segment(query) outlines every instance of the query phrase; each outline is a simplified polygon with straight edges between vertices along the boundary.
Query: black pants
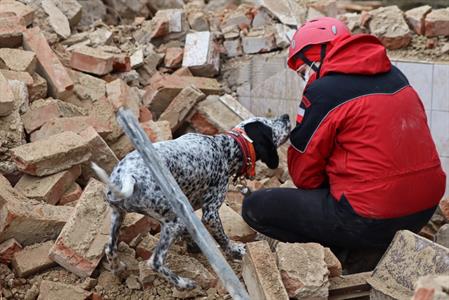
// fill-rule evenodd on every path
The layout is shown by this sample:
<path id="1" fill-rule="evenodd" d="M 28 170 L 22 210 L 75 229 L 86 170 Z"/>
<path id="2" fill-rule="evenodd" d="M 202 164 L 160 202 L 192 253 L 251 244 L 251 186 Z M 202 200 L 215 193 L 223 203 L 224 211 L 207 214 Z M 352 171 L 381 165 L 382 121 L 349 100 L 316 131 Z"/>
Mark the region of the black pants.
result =
<path id="1" fill-rule="evenodd" d="M 306 190 L 291 188 L 275 188 L 256 191 L 244 199 L 242 210 L 242 215 L 245 221 L 255 230 L 265 235 L 283 242 L 316 242 L 333 249 L 360 249 L 367 248 L 386 249 L 397 231 L 405 229 L 417 232 L 426 224 L 433 214 L 436 207 L 408 216 L 391 219 L 369 219 L 357 215 L 349 203 L 344 197 L 337 202 L 330 193 L 328 189 Z"/>

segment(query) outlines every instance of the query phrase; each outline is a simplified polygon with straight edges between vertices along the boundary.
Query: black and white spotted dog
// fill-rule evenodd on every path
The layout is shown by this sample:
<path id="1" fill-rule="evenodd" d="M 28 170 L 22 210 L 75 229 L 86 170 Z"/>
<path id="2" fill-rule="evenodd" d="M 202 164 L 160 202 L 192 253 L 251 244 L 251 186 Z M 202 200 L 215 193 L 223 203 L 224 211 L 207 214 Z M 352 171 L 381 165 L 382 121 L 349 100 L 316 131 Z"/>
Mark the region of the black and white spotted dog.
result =
<path id="1" fill-rule="evenodd" d="M 159 156 L 171 172 L 182 190 L 191 203 L 194 209 L 203 208 L 202 221 L 206 226 L 226 254 L 234 258 L 241 258 L 246 252 L 243 244 L 230 241 L 224 232 L 219 215 L 219 209 L 224 201 L 229 179 L 240 171 L 244 165 L 245 161 L 241 144 L 229 134 L 220 134 L 213 136 L 189 133 L 174 140 L 160 142 L 153 144 Z M 126 212 L 135 212 L 150 216 L 160 221 L 161 225 L 160 240 L 147 264 L 179 288 L 184 289 L 194 288 L 195 284 L 191 279 L 179 277 L 163 264 L 168 250 L 173 241 L 187 233 L 185 224 L 177 217 L 137 151 L 133 151 L 126 156 L 114 169 L 109 179 L 104 170 L 96 166 L 92 166 L 100 178 L 108 184 L 106 198 L 112 209 L 112 219 L 110 241 L 106 248 L 106 255 L 114 271 L 118 271 L 125 266 L 118 260 L 116 252 L 117 248 L 118 233 Z M 277 148 L 287 140 L 291 127 L 288 115 L 284 115 L 276 119 L 271 119 L 255 117 L 242 122 L 235 127 L 238 130 L 243 130 L 252 142 L 255 152 L 256 160 L 260 160 L 273 169 L 277 168 L 279 163 Z"/>

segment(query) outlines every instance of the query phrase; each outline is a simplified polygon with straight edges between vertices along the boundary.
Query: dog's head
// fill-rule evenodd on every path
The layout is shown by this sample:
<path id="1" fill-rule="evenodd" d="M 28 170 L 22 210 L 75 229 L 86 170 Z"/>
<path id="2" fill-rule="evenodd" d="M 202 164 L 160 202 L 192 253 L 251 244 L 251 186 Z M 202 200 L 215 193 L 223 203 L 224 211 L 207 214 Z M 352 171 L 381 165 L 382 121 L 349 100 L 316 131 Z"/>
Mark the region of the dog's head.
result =
<path id="1" fill-rule="evenodd" d="M 260 117 L 251 118 L 240 123 L 236 127 L 244 130 L 249 138 L 253 140 L 253 143 L 256 154 L 256 159 L 259 159 L 272 169 L 276 169 L 279 164 L 279 159 L 277 151 L 277 148 L 285 142 L 290 134 L 291 126 L 289 115 L 285 114 L 275 119 L 271 119 Z"/>

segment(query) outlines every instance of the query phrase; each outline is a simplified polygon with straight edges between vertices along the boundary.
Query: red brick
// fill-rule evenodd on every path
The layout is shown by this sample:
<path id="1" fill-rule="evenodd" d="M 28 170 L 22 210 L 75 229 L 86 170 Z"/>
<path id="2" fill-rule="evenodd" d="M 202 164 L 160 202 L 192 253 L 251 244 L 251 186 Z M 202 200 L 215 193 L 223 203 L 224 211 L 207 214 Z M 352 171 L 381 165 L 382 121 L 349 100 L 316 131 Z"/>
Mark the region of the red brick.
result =
<path id="1" fill-rule="evenodd" d="M 425 21 L 425 35 L 430 37 L 437 36 L 449 36 L 449 8 L 444 8 L 442 9 L 434 9 L 426 16 Z"/>
<path id="2" fill-rule="evenodd" d="M 435 289 L 433 288 L 424 288 L 422 287 L 415 290 L 412 300 L 432 300 L 434 299 Z"/>
<path id="3" fill-rule="evenodd" d="M 161 227 L 158 221 L 150 217 L 136 213 L 128 213 L 126 216 L 121 228 L 119 236 L 119 240 L 124 242 L 128 244 L 136 237 L 140 234 L 157 231 Z"/>
<path id="4" fill-rule="evenodd" d="M 0 15 L 10 15 L 10 14 L 14 15 L 23 20 L 23 25 L 28 26 L 32 24 L 34 17 L 34 9 L 20 2 L 16 1 L 6 0 L 8 1 L 1 1 L 0 4 Z"/>
<path id="5" fill-rule="evenodd" d="M 13 159 L 19 170 L 27 174 L 38 176 L 51 175 L 67 169 L 75 165 L 79 164 L 88 160 L 90 156 L 88 145 L 84 140 L 75 133 L 71 132 L 66 132 L 52 136 L 52 138 L 38 141 L 27 144 L 11 149 Z"/>
<path id="6" fill-rule="evenodd" d="M 150 110 L 146 107 L 145 106 L 141 106 L 139 109 L 139 122 L 145 122 L 153 120 L 152 114 Z"/>
<path id="7" fill-rule="evenodd" d="M 70 62 L 70 66 L 75 69 L 89 73 L 99 75 L 104 75 L 110 73 L 113 69 L 114 59 L 113 55 L 91 47 L 84 46 L 73 50 Z"/>
<path id="8" fill-rule="evenodd" d="M 168 48 L 167 48 L 164 60 L 164 63 L 167 68 L 177 68 L 181 66 L 183 57 L 184 51 L 182 48 L 174 47 L 170 47 Z"/>
<path id="9" fill-rule="evenodd" d="M 60 199 L 65 192 L 75 181 L 81 175 L 81 167 L 77 165 L 69 169 L 55 174 L 43 177 L 37 177 L 26 174 L 23 176 L 15 186 L 15 188 L 24 195 L 29 198 L 49 203 L 54 205 L 58 203 Z"/>
<path id="10" fill-rule="evenodd" d="M 0 243 L 14 237 L 21 245 L 25 246 L 45 241 L 56 238 L 64 225 L 72 213 L 73 208 L 69 207 L 61 207 L 39 202 L 25 197 L 11 187 L 0 182 L 0 206 L 3 218 L 0 221 Z"/>
<path id="11" fill-rule="evenodd" d="M 0 101 L 0 117 L 6 116 L 12 113 L 14 106 L 15 98 L 12 90 L 6 78 L 0 73 L 0 96 L 1 94 Z"/>
<path id="12" fill-rule="evenodd" d="M 27 72 L 23 72 L 8 70 L 0 70 L 0 72 L 6 79 L 11 80 L 17 80 L 23 82 L 27 85 L 28 89 L 32 88 L 34 84 L 34 80 L 32 76 Z"/>
<path id="13" fill-rule="evenodd" d="M 408 23 L 411 27 L 417 34 L 422 35 L 424 34 L 425 24 L 425 18 L 428 13 L 432 10 L 432 7 L 428 5 L 424 5 L 424 6 L 417 7 L 406 11 L 405 14 L 406 19 Z"/>
<path id="14" fill-rule="evenodd" d="M 6 264 L 10 263 L 12 259 L 14 254 L 22 249 L 22 247 L 19 242 L 13 238 L 10 239 L 0 244 L 0 263 Z"/>
<path id="15" fill-rule="evenodd" d="M 43 280 L 40 285 L 40 289 L 39 296 L 36 300 L 59 300 L 63 299 L 70 300 L 86 300 L 91 299 L 93 300 L 92 296 L 92 292 L 84 290 L 77 286 L 56 282 L 51 281 Z"/>
<path id="16" fill-rule="evenodd" d="M 147 121 L 149 122 L 142 123 L 140 124 L 145 132 L 149 138 L 153 143 L 156 142 L 168 140 L 172 139 L 172 133 L 170 127 L 170 123 L 167 121 L 156 121 L 158 122 L 151 121 Z"/>
<path id="17" fill-rule="evenodd" d="M 117 79 L 113 81 L 106 84 L 106 88 L 107 94 L 108 99 L 111 103 L 116 109 L 123 106 L 129 109 L 137 116 L 139 115 L 139 101 L 136 101 L 136 98 L 132 97 L 130 89 L 128 85 L 122 79 Z"/>
<path id="18" fill-rule="evenodd" d="M 43 99 L 34 102 L 26 113 L 22 115 L 22 119 L 24 124 L 25 129 L 27 133 L 31 133 L 39 128 L 47 122 L 55 118 L 68 117 L 81 116 L 83 112 L 78 107 L 60 100 L 50 99 L 45 100 Z"/>
<path id="19" fill-rule="evenodd" d="M 109 239 L 110 215 L 110 208 L 104 200 L 104 191 L 105 187 L 102 183 L 92 179 L 86 187 L 77 204 L 75 211 L 65 225 L 50 252 L 50 258 L 66 269 L 81 277 L 87 277 L 91 275 L 99 263 L 104 253 L 104 248 Z"/>
<path id="20" fill-rule="evenodd" d="M 125 54 L 114 54 L 113 57 L 113 70 L 117 72 L 128 72 L 132 69 L 131 64 L 131 57 Z"/>
<path id="21" fill-rule="evenodd" d="M 218 133 L 219 133 L 219 131 L 214 124 L 211 123 L 206 116 L 203 115 L 199 112 L 195 112 L 189 121 L 194 129 L 200 133 L 208 135 L 214 135 Z"/>
<path id="22" fill-rule="evenodd" d="M 443 216 L 445 217 L 446 221 L 449 221 L 449 196 L 448 198 L 442 199 L 440 202 L 439 207 L 442 212 Z"/>
<path id="23" fill-rule="evenodd" d="M 24 49 L 33 51 L 36 54 L 38 62 L 38 73 L 44 77 L 48 81 L 49 87 L 49 93 L 52 97 L 63 100 L 69 97 L 72 93 L 74 84 L 69 75 L 57 56 L 50 47 L 46 39 L 38 27 L 33 27 L 35 28 L 27 29 L 23 34 L 23 39 Z"/>
<path id="24" fill-rule="evenodd" d="M 61 197 L 58 203 L 58 205 L 65 205 L 72 202 L 77 201 L 80 197 L 82 193 L 82 190 L 78 183 L 73 183 L 65 192 Z"/>
<path id="25" fill-rule="evenodd" d="M 192 72 L 188 69 L 190 68 L 182 67 L 178 69 L 173 73 L 173 75 L 182 76 L 193 76 Z"/>
<path id="26" fill-rule="evenodd" d="M 0 47 L 18 47 L 22 45 L 23 39 L 23 33 L 26 29 L 23 23 L 23 19 L 16 16 L 5 16 L 0 15 Z"/>
<path id="27" fill-rule="evenodd" d="M 104 139 L 109 143 L 115 142 L 119 137 L 123 135 L 123 131 L 119 125 L 117 121 L 115 113 L 114 108 L 110 101 L 104 96 L 98 99 L 92 103 L 92 106 L 89 112 L 89 116 L 93 117 L 94 119 L 110 126 L 112 132 L 104 136 Z"/>
<path id="28" fill-rule="evenodd" d="M 95 117 L 79 116 L 77 117 L 59 118 L 55 118 L 45 123 L 40 129 L 36 131 L 31 134 L 30 139 L 32 142 L 48 138 L 50 136 L 62 133 L 68 131 L 76 132 L 77 133 L 82 131 L 89 127 L 93 127 L 100 135 L 100 136 L 105 137 L 112 132 L 111 125 L 101 120 L 97 120 Z"/>
<path id="29" fill-rule="evenodd" d="M 12 265 L 15 272 L 17 276 L 22 277 L 27 277 L 34 274 L 45 270 L 55 265 L 55 264 L 48 256 L 49 250 L 53 245 L 55 241 L 48 241 L 41 244 L 36 244 L 26 247 L 22 250 L 14 254 Z"/>
<path id="30" fill-rule="evenodd" d="M 119 139 L 110 145 L 111 148 L 116 155 L 119 160 L 123 159 L 126 155 L 135 149 L 133 145 L 125 133 Z"/>

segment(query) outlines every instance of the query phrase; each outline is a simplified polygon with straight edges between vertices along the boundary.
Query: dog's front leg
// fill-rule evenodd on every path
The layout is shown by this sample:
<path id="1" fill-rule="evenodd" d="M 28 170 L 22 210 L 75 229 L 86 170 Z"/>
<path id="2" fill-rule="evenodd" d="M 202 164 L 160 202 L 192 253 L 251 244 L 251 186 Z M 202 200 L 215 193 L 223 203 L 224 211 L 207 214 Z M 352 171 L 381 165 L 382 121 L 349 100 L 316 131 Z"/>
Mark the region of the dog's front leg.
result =
<path id="1" fill-rule="evenodd" d="M 185 230 L 185 226 L 175 220 L 176 221 L 170 221 L 163 223 L 161 230 L 159 243 L 154 250 L 152 255 L 147 263 L 151 268 L 160 274 L 166 279 L 180 289 L 192 289 L 196 287 L 195 282 L 187 278 L 181 277 L 177 275 L 164 265 L 168 250 L 173 241 Z"/>
<path id="2" fill-rule="evenodd" d="M 117 246 L 120 228 L 124 218 L 125 212 L 121 209 L 115 206 L 111 206 L 111 221 L 110 234 L 109 241 L 106 247 L 105 252 L 107 259 L 110 264 L 112 273 L 117 274 L 121 271 L 126 267 L 123 263 L 119 261 L 117 253 Z"/>

